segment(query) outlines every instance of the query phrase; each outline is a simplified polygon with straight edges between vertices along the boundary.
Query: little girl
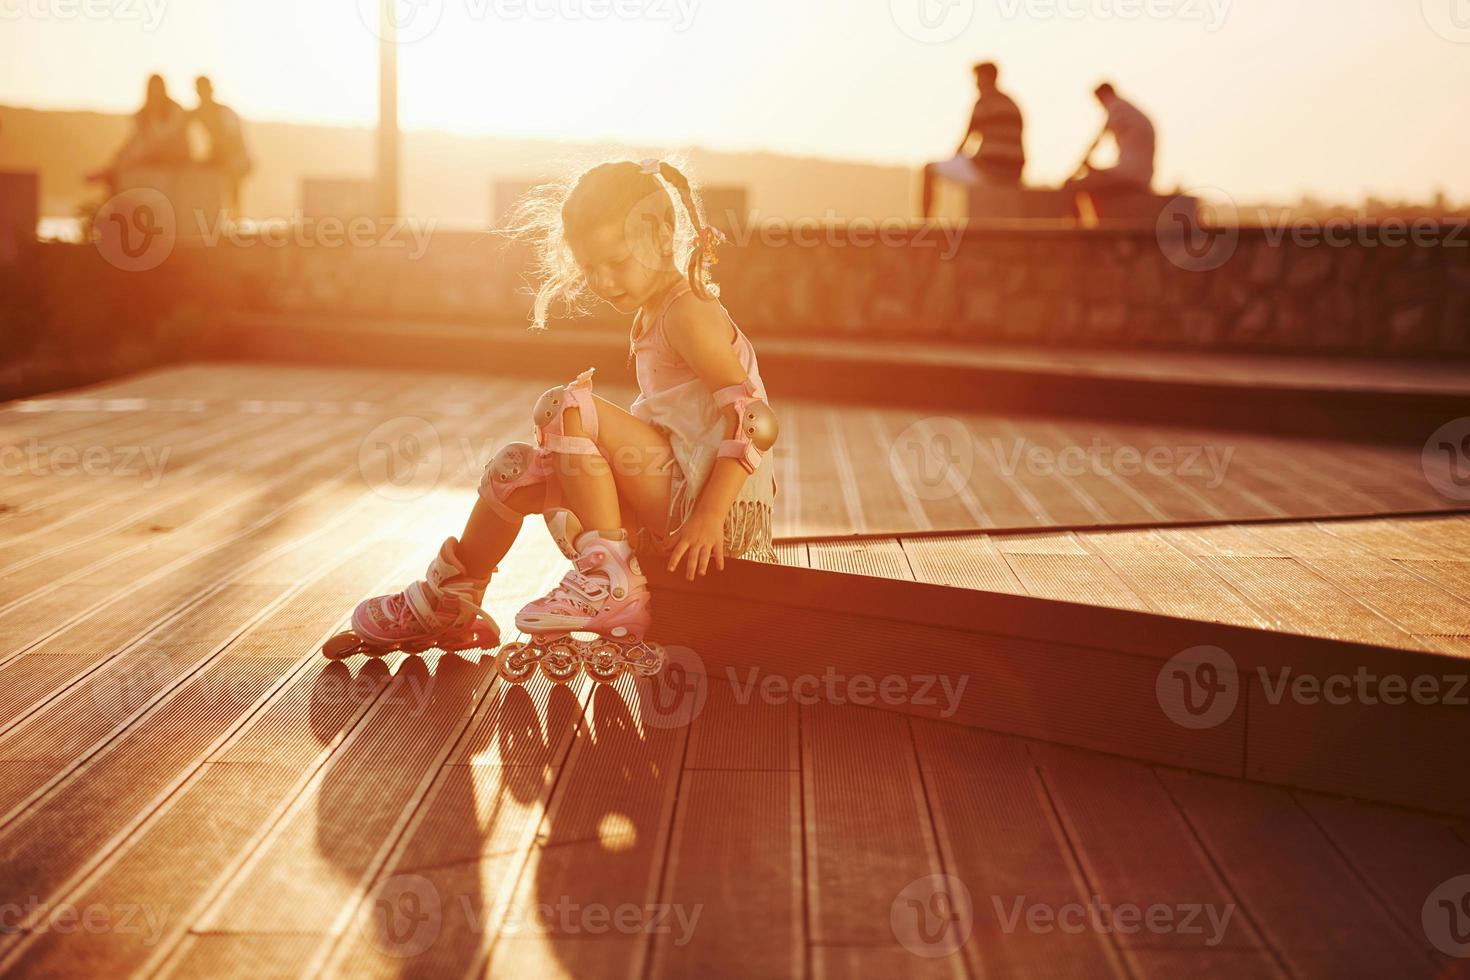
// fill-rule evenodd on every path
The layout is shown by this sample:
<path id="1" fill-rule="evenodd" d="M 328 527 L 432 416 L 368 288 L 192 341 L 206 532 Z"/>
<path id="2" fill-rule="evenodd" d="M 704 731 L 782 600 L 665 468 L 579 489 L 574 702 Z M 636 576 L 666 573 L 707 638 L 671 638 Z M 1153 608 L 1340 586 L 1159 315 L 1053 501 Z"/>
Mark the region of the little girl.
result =
<path id="1" fill-rule="evenodd" d="M 609 163 L 585 171 L 569 188 L 552 188 L 522 204 L 519 234 L 535 242 L 540 283 L 534 310 L 535 328 L 545 329 L 549 306 L 559 299 L 576 313 L 593 297 L 634 318 L 629 341 L 640 391 L 628 412 L 592 393 L 592 369 L 542 395 L 532 410 L 535 444 L 511 443 L 486 468 L 477 503 L 461 537 L 446 540 L 423 579 L 397 594 L 366 600 L 354 612 L 353 629 L 367 650 L 482 641 L 499 630 L 480 606 L 489 581 L 529 513 L 543 513 L 553 537 L 575 566 L 549 594 L 526 605 L 516 617 L 517 627 L 533 634 L 538 644 L 581 630 L 640 646 L 651 619 L 647 584 L 633 551 L 665 555 L 670 572 L 684 564 L 687 579 L 724 567 L 725 556 L 775 562 L 770 529 L 776 485 L 770 451 L 779 429 L 761 380 L 753 346 L 720 304 L 708 274 L 721 234 L 706 226 L 689 179 L 669 162 Z M 563 649 L 563 669 L 574 673 L 579 655 Z"/>

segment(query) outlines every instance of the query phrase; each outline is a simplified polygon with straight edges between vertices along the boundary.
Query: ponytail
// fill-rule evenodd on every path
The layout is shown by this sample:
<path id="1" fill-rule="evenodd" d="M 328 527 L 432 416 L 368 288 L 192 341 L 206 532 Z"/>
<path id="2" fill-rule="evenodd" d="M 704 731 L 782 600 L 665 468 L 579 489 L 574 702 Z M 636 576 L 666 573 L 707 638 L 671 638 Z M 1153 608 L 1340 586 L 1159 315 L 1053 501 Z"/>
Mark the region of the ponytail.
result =
<path id="1" fill-rule="evenodd" d="M 705 224 L 705 218 L 697 204 L 688 178 L 672 164 L 663 161 L 659 167 L 659 173 L 678 194 L 693 227 L 694 239 L 686 272 L 687 278 L 695 294 L 704 301 L 711 301 L 718 297 L 719 289 L 710 279 L 709 268 L 718 261 L 715 249 L 724 236 L 717 230 Z"/>

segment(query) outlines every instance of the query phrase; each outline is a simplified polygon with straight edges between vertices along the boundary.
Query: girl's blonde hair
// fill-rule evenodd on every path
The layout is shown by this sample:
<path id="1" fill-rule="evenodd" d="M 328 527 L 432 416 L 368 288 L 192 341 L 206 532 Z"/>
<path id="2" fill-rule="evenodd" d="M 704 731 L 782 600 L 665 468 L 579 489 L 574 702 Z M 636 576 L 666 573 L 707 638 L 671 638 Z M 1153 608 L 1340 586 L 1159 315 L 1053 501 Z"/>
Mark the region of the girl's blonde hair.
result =
<path id="1" fill-rule="evenodd" d="M 639 162 L 608 162 L 587 169 L 578 176 L 541 185 L 522 198 L 514 208 L 506 234 L 533 246 L 532 275 L 537 284 L 532 314 L 533 329 L 544 330 L 553 304 L 560 301 L 568 318 L 588 312 L 596 301 L 572 253 L 569 240 L 582 238 L 599 228 L 610 225 L 632 230 L 639 226 L 629 218 L 639 211 L 667 222 L 674 230 L 675 265 L 683 267 L 696 295 L 708 302 L 719 296 L 718 286 L 709 279 L 706 260 L 708 244 L 702 200 L 686 174 L 672 163 L 660 160 L 657 174 L 648 173 Z M 675 196 L 683 207 L 675 207 Z"/>

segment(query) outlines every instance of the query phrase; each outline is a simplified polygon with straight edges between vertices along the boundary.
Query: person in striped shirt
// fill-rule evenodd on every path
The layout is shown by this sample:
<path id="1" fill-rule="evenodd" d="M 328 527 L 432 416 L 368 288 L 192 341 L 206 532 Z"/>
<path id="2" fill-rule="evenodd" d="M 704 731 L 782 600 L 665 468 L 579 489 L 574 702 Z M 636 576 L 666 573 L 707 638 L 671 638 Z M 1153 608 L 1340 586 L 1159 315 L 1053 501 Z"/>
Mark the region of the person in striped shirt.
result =
<path id="1" fill-rule="evenodd" d="M 945 178 L 967 186 L 984 185 L 1002 187 L 1016 187 L 1020 185 L 1025 162 L 1022 114 L 1016 102 L 998 89 L 998 67 L 992 62 L 976 64 L 974 70 L 979 96 L 966 134 L 952 159 L 925 167 L 921 208 L 922 214 L 926 219 L 932 215 L 937 178 Z M 972 153 L 968 150 L 977 135 L 981 141 Z"/>

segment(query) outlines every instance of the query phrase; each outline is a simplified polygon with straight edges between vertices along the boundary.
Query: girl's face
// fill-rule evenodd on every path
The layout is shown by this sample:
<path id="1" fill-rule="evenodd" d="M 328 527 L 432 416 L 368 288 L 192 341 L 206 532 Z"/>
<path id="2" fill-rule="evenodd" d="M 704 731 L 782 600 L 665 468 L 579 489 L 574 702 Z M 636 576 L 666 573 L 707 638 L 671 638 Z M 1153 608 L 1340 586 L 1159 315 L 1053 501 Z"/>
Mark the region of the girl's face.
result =
<path id="1" fill-rule="evenodd" d="M 667 286 L 670 272 L 676 274 L 672 257 L 673 231 L 665 221 L 651 219 L 641 228 L 631 219 L 627 227 L 613 224 L 596 230 L 570 246 L 591 291 L 623 314 L 633 314 Z"/>

